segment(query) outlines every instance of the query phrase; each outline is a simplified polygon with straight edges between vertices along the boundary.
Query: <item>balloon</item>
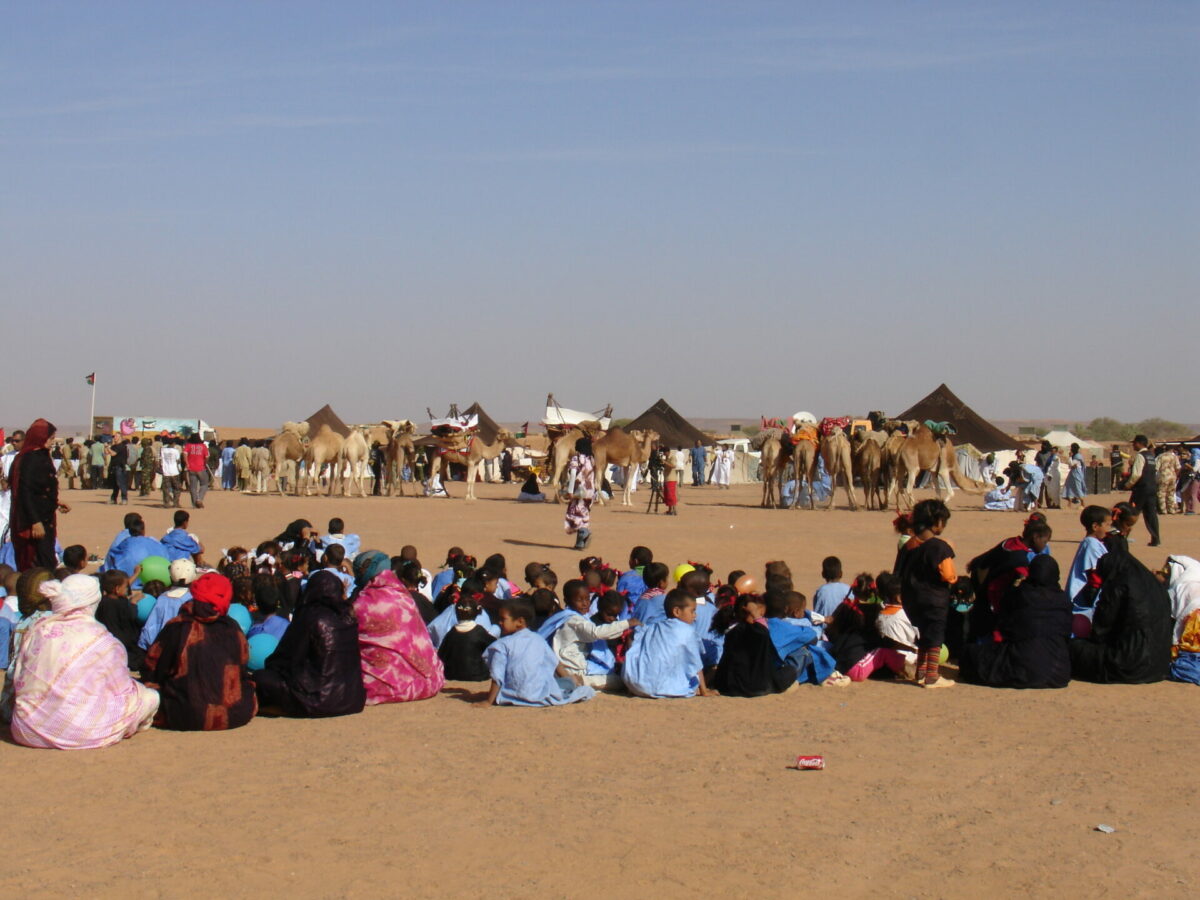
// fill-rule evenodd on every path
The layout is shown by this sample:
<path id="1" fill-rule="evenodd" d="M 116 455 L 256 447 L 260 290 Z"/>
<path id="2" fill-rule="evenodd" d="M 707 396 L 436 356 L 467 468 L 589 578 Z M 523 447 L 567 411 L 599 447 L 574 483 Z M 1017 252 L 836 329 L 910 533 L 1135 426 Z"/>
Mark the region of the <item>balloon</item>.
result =
<path id="1" fill-rule="evenodd" d="M 946 664 L 949 659 L 949 650 L 947 646 L 943 644 L 939 653 L 939 664 Z"/>
<path id="2" fill-rule="evenodd" d="M 278 637 L 265 633 L 259 633 L 248 639 L 249 650 L 248 667 L 251 671 L 257 671 L 264 668 L 266 659 L 273 653 L 279 642 Z"/>
<path id="3" fill-rule="evenodd" d="M 141 597 L 137 604 L 137 618 L 139 624 L 144 624 L 147 620 L 156 603 L 157 598 L 149 595 Z"/>
<path id="4" fill-rule="evenodd" d="M 673 577 L 677 585 L 681 581 L 682 577 L 688 573 L 694 571 L 694 566 L 686 563 L 677 566 L 674 570 Z"/>
<path id="5" fill-rule="evenodd" d="M 739 595 L 746 594 L 755 594 L 760 593 L 758 581 L 755 577 L 749 574 L 744 574 L 735 582 L 734 587 L 736 591 Z"/>
<path id="6" fill-rule="evenodd" d="M 148 556 L 142 560 L 138 577 L 143 584 L 149 581 L 159 581 L 166 586 L 172 585 L 169 570 L 170 562 L 163 556 Z"/>
<path id="7" fill-rule="evenodd" d="M 228 611 L 228 616 L 238 623 L 244 633 L 248 632 L 252 623 L 251 615 L 247 607 L 239 603 L 232 603 Z"/>

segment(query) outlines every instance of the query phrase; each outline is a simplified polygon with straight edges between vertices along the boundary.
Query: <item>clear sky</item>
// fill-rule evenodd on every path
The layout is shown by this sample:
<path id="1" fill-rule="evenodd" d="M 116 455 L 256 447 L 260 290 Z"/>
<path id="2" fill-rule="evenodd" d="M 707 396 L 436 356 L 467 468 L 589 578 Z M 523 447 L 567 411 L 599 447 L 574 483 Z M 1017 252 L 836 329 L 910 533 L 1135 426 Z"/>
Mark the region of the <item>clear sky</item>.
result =
<path id="1" fill-rule="evenodd" d="M 214 423 L 271 426 L 330 402 L 350 422 L 412 416 L 477 399 L 499 419 L 535 417 L 550 390 L 567 406 L 635 415 L 661 395 L 691 416 L 899 411 L 943 381 L 986 416 L 1197 420 L 1196 363 L 1200 334 L 1200 4 L 1193 2 L 626 2 L 204 3 L 3 3 L 0 39 L 0 267 L 7 378 L 0 423 L 12 427 L 42 413 L 65 423 L 87 419 L 87 373 L 98 371 L 98 414 L 200 416 Z"/>

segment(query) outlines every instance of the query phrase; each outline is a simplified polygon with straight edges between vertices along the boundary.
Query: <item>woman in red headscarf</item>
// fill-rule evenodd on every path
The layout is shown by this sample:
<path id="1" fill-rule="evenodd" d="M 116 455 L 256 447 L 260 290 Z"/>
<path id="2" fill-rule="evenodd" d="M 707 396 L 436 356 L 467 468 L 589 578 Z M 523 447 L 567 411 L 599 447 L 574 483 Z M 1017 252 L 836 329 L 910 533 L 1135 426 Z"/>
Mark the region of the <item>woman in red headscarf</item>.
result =
<path id="1" fill-rule="evenodd" d="M 211 572 L 198 577 L 189 587 L 192 598 L 162 630 L 147 652 L 142 671 L 144 683 L 159 690 L 161 701 L 154 723 L 157 727 L 178 730 L 226 730 L 247 724 L 257 712 L 255 689 L 247 670 L 248 644 L 240 626 L 228 615 L 233 593 L 232 582 L 223 575 Z"/>
<path id="2" fill-rule="evenodd" d="M 69 506 L 58 502 L 58 480 L 48 446 L 56 431 L 55 426 L 40 417 L 27 430 L 21 449 L 12 463 L 9 475 L 11 498 L 10 526 L 18 572 L 37 567 L 55 568 L 57 564 L 55 552 L 57 512 L 69 513 Z"/>

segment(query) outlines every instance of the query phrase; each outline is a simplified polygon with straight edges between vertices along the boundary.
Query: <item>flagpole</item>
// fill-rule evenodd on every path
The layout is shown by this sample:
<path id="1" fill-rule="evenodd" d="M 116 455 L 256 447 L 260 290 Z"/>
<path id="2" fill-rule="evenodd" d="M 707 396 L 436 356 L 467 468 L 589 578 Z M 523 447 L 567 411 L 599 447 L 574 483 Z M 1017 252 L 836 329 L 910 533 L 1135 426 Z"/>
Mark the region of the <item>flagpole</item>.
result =
<path id="1" fill-rule="evenodd" d="M 95 398 L 96 391 L 95 380 L 95 376 L 93 373 L 91 388 L 92 386 L 91 399 L 91 410 L 88 423 L 89 439 L 94 438 L 94 420 Z"/>

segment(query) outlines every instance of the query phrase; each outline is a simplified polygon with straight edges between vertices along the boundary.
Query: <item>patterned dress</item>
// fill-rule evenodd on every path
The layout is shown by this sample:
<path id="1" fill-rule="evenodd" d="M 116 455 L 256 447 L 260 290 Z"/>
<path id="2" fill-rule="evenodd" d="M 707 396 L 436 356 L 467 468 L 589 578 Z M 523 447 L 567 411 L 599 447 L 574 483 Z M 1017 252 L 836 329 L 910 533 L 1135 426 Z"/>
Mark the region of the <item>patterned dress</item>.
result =
<path id="1" fill-rule="evenodd" d="M 569 535 L 590 528 L 590 510 L 595 494 L 595 464 L 594 457 L 577 453 L 572 456 L 568 464 L 568 483 L 575 485 L 565 513 L 565 530 Z"/>
<path id="2" fill-rule="evenodd" d="M 390 569 L 386 569 L 371 579 L 354 600 L 354 613 L 358 621 L 358 636 L 367 705 L 418 700 L 436 695 L 444 685 L 444 668 L 411 595 Z"/>

